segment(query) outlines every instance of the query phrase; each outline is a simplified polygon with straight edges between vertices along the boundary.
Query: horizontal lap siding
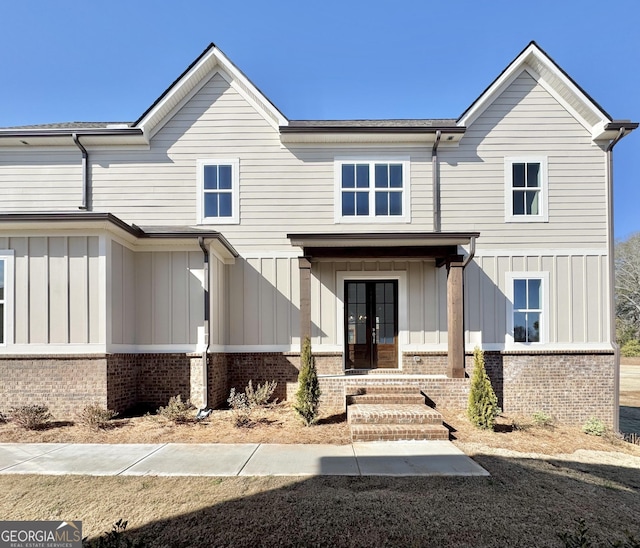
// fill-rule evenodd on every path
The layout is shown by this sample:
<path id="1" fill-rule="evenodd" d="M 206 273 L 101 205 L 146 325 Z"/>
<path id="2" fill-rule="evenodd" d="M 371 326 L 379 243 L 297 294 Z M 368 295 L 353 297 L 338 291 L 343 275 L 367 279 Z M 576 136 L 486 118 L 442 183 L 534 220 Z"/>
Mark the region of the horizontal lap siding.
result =
<path id="1" fill-rule="evenodd" d="M 602 150 L 593 144 L 589 133 L 539 84 L 528 73 L 522 73 L 467 130 L 458 149 L 441 150 L 442 206 L 442 230 L 479 230 L 483 246 L 512 245 L 536 247 L 547 245 L 555 247 L 604 247 L 606 243 L 606 209 L 605 156 Z M 549 223 L 504 223 L 504 157 L 524 155 L 546 156 L 548 160 L 548 201 Z"/>
<path id="2" fill-rule="evenodd" d="M 25 152 L 1 152 L 0 157 L 0 188 L 2 192 L 2 201 L 0 208 L 2 212 L 57 211 L 77 210 L 82 201 L 82 183 L 81 156 L 78 148 L 71 151 L 54 151 L 46 149 L 39 149 Z"/>

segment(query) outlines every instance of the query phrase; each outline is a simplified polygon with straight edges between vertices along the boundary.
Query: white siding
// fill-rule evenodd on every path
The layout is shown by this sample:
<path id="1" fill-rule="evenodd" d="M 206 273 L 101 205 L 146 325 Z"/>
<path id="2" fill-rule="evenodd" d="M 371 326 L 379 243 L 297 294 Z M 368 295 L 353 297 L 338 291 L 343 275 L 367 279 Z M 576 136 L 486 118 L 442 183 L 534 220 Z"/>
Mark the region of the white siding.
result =
<path id="1" fill-rule="evenodd" d="M 0 187 L 2 196 L 0 211 L 5 212 L 46 211 L 77 210 L 82 198 L 81 153 L 76 147 L 69 151 L 54 151 L 44 148 L 24 152 L 0 151 Z"/>

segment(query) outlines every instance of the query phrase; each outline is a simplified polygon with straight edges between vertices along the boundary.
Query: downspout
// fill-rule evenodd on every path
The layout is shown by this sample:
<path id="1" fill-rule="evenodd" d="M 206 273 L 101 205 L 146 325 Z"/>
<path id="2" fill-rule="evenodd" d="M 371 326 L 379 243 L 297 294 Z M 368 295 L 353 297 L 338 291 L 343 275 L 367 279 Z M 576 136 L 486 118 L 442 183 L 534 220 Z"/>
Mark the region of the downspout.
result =
<path id="1" fill-rule="evenodd" d="M 432 150 L 432 184 L 433 206 L 433 228 L 434 232 L 441 232 L 441 210 L 440 187 L 440 182 L 438 164 L 437 151 L 441 136 L 441 130 L 437 130 L 434 144 Z"/>
<path id="2" fill-rule="evenodd" d="M 618 142 L 623 138 L 626 132 L 625 128 L 621 127 L 617 135 L 609 144 L 606 149 L 607 161 L 607 192 L 608 206 L 607 219 L 609 228 L 608 235 L 609 279 L 610 325 L 610 337 L 614 352 L 614 361 L 615 365 L 614 374 L 614 415 L 614 431 L 619 431 L 619 394 L 620 372 L 620 356 L 619 347 L 616 341 L 616 319 L 615 296 L 615 251 L 614 228 L 613 179 L 613 149 Z"/>
<path id="3" fill-rule="evenodd" d="M 204 243 L 204 237 L 198 236 L 198 243 L 203 252 L 204 266 L 204 337 L 205 347 L 202 353 L 202 367 L 203 389 L 203 406 L 198 412 L 196 418 L 201 419 L 207 417 L 211 412 L 208 405 L 208 357 L 209 345 L 210 303 L 210 287 L 209 264 L 209 252 Z"/>
<path id="4" fill-rule="evenodd" d="M 463 270 L 473 258 L 474 258 L 476 250 L 476 239 L 475 237 L 471 237 L 470 241 L 470 245 L 469 254 L 465 258 L 463 262 L 462 266 Z"/>
<path id="5" fill-rule="evenodd" d="M 82 183 L 83 187 L 82 192 L 82 202 L 78 209 L 88 210 L 88 189 L 89 185 L 88 166 L 88 153 L 85 147 L 81 143 L 77 134 L 78 133 L 72 133 L 72 138 L 75 144 L 80 150 L 82 154 Z"/>

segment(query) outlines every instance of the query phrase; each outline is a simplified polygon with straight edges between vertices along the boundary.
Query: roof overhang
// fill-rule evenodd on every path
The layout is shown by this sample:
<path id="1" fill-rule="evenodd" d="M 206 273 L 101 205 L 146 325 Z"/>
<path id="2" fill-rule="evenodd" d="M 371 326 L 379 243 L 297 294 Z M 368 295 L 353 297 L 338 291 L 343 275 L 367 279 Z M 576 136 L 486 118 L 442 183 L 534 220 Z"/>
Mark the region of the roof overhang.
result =
<path id="1" fill-rule="evenodd" d="M 466 128 L 462 126 L 434 127 L 414 126 L 392 127 L 364 127 L 359 125 L 347 126 L 309 126 L 299 127 L 290 125 L 280 127 L 280 138 L 282 143 L 287 144 L 312 143 L 405 143 L 430 144 L 434 143 L 439 132 L 441 146 L 456 146 L 464 135 Z"/>
<path id="2" fill-rule="evenodd" d="M 303 255 L 311 259 L 326 258 L 355 258 L 424 258 L 445 259 L 459 256 L 458 246 L 468 245 L 479 236 L 480 232 L 403 232 L 401 233 L 367 233 L 303 234 L 286 234 L 292 245 L 303 248 Z"/>
<path id="3" fill-rule="evenodd" d="M 129 127 L 122 128 L 90 128 L 66 129 L 52 128 L 34 129 L 18 128 L 0 129 L 0 147 L 20 147 L 26 150 L 30 147 L 51 146 L 75 146 L 73 139 L 74 134 L 81 139 L 82 145 L 91 146 L 136 145 L 149 145 L 141 129 Z"/>
<path id="4" fill-rule="evenodd" d="M 135 250 L 139 248 L 150 249 L 184 245 L 190 239 L 197 248 L 197 239 L 202 238 L 224 263 L 232 263 L 240 255 L 220 232 L 196 227 L 139 227 L 134 224 L 130 225 L 111 213 L 89 212 L 44 212 L 42 213 L 12 213 L 0 214 L 0 233 L 17 233 L 24 234 L 45 232 L 49 235 L 53 232 L 75 231 L 76 235 L 80 231 L 99 231 L 108 232 L 121 238 Z"/>

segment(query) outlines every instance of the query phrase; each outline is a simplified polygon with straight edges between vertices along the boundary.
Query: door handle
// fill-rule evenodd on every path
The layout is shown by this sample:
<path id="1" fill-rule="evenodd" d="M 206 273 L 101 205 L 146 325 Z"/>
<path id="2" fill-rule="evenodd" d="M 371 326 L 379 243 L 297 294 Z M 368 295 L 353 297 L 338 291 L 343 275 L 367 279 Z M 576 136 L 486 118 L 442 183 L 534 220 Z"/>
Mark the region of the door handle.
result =
<path id="1" fill-rule="evenodd" d="M 375 344 L 377 344 L 376 335 L 376 329 L 374 328 L 372 328 L 372 342 Z"/>

